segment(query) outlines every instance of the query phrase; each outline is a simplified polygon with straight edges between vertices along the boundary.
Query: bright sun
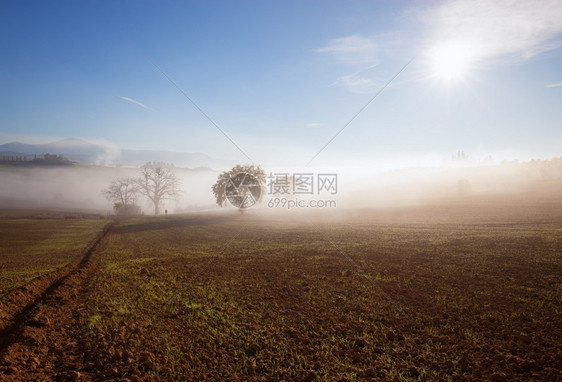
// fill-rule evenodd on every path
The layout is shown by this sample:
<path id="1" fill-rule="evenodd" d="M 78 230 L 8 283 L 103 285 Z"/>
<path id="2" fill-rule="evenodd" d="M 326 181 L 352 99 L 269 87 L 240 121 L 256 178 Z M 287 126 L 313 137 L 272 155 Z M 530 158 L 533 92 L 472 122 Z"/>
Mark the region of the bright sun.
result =
<path id="1" fill-rule="evenodd" d="M 473 51 L 467 46 L 462 44 L 449 43 L 437 46 L 430 51 L 430 63 L 432 72 L 432 76 L 442 80 L 450 81 L 454 81 L 463 79 L 469 70 L 474 58 Z"/>

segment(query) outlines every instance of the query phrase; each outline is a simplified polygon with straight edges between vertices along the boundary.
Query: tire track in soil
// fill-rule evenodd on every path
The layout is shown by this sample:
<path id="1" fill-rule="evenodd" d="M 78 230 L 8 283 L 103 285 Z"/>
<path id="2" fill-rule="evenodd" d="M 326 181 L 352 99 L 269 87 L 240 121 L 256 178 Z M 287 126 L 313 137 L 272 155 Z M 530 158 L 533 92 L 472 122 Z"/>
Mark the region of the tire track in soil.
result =
<path id="1" fill-rule="evenodd" d="M 87 293 L 87 285 L 93 270 L 91 259 L 106 241 L 114 222 L 107 224 L 74 261 L 61 269 L 39 278 L 15 291 L 7 298 L 8 304 L 7 311 L 14 312 L 9 319 L 4 319 L 0 328 L 0 379 L 18 381 L 46 381 L 55 376 L 55 380 L 75 380 L 80 377 L 80 373 L 56 374 L 62 365 L 61 356 L 63 364 L 72 364 L 74 359 L 81 355 L 72 332 L 77 333 L 79 320 L 80 302 L 79 295 Z"/>

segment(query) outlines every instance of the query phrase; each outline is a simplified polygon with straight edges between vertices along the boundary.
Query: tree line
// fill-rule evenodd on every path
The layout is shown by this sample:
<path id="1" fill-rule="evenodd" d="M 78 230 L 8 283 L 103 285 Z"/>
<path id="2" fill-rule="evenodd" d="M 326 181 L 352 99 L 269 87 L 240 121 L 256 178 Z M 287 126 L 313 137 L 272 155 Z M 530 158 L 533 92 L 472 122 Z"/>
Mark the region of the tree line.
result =
<path id="1" fill-rule="evenodd" d="M 74 163 L 61 155 L 51 154 L 46 153 L 39 157 L 35 154 L 32 159 L 27 155 L 18 155 L 8 154 L 10 155 L 3 154 L 0 158 L 0 162 L 7 164 L 19 164 L 42 165 L 52 165 L 56 166 L 67 165 L 73 165 Z"/>
<path id="2" fill-rule="evenodd" d="M 134 215 L 140 213 L 140 207 L 136 204 L 141 197 L 146 198 L 154 208 L 154 214 L 159 215 L 161 203 L 166 200 L 174 200 L 180 194 L 180 181 L 176 175 L 172 166 L 159 162 L 150 162 L 142 166 L 138 177 L 125 177 L 114 179 L 106 189 L 102 190 L 102 195 L 114 204 L 113 208 L 118 215 Z M 255 184 L 235 184 L 236 197 L 243 201 L 251 192 L 250 188 L 255 187 L 263 188 L 266 178 L 264 170 L 258 166 L 250 165 L 237 165 L 229 171 L 225 171 L 220 174 L 211 190 L 215 197 L 217 205 L 223 207 L 227 205 L 227 195 L 226 190 L 229 183 L 232 185 L 239 175 L 251 175 Z M 242 213 L 243 205 L 237 206 Z"/>

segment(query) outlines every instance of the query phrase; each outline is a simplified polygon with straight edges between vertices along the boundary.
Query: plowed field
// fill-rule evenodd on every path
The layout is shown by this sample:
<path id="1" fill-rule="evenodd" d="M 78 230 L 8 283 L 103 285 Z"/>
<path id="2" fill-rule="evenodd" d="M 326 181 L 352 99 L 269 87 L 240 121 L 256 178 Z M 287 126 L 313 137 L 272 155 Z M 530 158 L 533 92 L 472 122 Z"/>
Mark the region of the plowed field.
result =
<path id="1" fill-rule="evenodd" d="M 204 380 L 218 381 L 321 380 L 408 380 L 469 381 L 560 380 L 562 364 L 562 223 L 552 216 L 543 223 L 532 221 L 459 222 L 419 221 L 409 224 L 406 218 L 388 222 L 360 217 L 325 222 L 296 219 L 274 220 L 249 214 L 211 214 L 136 218 L 86 230 L 89 240 L 75 241 L 79 249 L 66 247 L 60 252 L 74 251 L 73 260 L 19 288 L 4 289 L 0 360 L 0 380 L 12 381 L 79 381 L 102 380 L 133 381 Z M 18 242 L 17 234 L 2 230 L 2 244 Z"/>

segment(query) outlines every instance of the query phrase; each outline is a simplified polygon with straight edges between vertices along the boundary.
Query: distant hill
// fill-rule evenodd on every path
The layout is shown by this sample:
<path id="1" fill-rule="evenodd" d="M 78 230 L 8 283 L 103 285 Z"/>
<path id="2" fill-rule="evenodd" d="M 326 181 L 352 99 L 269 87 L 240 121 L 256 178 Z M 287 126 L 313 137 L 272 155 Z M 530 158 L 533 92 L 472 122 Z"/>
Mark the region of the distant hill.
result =
<path id="1" fill-rule="evenodd" d="M 13 142 L 0 145 L 0 159 L 3 155 L 10 156 L 18 156 L 32 159 L 35 155 L 38 157 L 48 153 L 60 155 L 72 161 L 87 164 L 94 164 L 112 166 L 118 165 L 127 166 L 139 166 L 149 161 L 172 163 L 177 166 L 194 167 L 219 167 L 222 163 L 205 154 L 197 152 L 193 153 L 155 150 L 140 150 L 120 149 L 96 144 L 80 139 L 65 139 L 45 144 L 27 144 L 19 142 Z"/>

